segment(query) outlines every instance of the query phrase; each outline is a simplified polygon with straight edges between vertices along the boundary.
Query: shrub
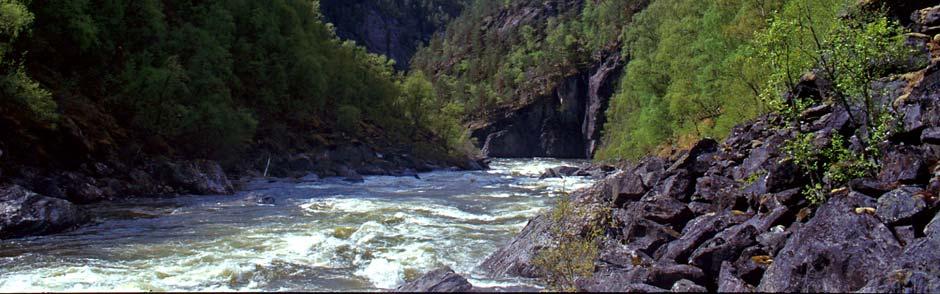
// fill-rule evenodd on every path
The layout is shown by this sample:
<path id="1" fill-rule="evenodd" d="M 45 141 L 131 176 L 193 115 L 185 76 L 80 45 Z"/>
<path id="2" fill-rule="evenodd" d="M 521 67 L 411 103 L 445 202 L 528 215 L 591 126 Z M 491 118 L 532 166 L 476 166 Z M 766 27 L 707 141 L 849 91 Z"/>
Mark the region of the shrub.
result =
<path id="1" fill-rule="evenodd" d="M 356 134 L 360 131 L 361 111 L 357 107 L 349 105 L 341 105 L 337 110 L 337 120 L 336 125 L 339 130 L 352 134 Z"/>
<path id="2" fill-rule="evenodd" d="M 577 291 L 576 281 L 581 278 L 587 278 L 593 275 L 595 267 L 594 262 L 598 258 L 599 243 L 604 234 L 606 225 L 610 215 L 610 211 L 589 206 L 578 207 L 567 196 L 560 200 L 548 215 L 552 225 L 550 232 L 553 244 L 539 251 L 532 263 L 542 271 L 545 283 L 554 291 Z M 577 226 L 585 222 L 588 227 L 584 228 Z"/>

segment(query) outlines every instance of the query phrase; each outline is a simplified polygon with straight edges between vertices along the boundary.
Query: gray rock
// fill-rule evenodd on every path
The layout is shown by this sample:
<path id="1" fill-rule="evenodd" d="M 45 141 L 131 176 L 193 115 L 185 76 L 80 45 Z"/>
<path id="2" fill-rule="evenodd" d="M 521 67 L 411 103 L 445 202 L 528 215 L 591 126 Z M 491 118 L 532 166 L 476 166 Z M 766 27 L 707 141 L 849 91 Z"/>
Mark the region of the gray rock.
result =
<path id="1" fill-rule="evenodd" d="M 473 287 L 465 278 L 457 274 L 448 267 L 432 270 L 416 280 L 406 283 L 396 289 L 396 292 L 465 292 L 470 291 Z"/>
<path id="2" fill-rule="evenodd" d="M 4 239 L 28 236 L 50 234 L 70 229 L 84 223 L 87 219 L 79 208 L 66 200 L 39 195 L 16 185 L 0 186 L 0 239 Z"/>
<path id="3" fill-rule="evenodd" d="M 613 197 L 613 207 L 621 207 L 628 202 L 640 199 L 647 191 L 643 183 L 642 177 L 631 172 L 625 171 L 616 177 L 619 181 L 614 182 L 614 189 L 616 192 Z"/>
<path id="4" fill-rule="evenodd" d="M 703 243 L 719 232 L 733 225 L 742 223 L 747 220 L 747 216 L 740 216 L 732 214 L 728 212 L 724 212 L 720 214 L 709 214 L 698 217 L 692 220 L 686 225 L 678 239 L 667 244 L 661 256 L 657 257 L 662 261 L 673 261 L 679 263 L 686 263 L 694 250 Z"/>
<path id="5" fill-rule="evenodd" d="M 923 272 L 906 270 L 903 269 L 894 271 L 871 281 L 864 287 L 856 292 L 859 293 L 940 293 L 940 279 L 935 275 L 931 275 Z"/>
<path id="6" fill-rule="evenodd" d="M 940 145 L 940 127 L 932 127 L 924 130 L 923 131 L 920 138 L 923 143 L 931 144 Z"/>
<path id="7" fill-rule="evenodd" d="M 540 271 L 532 263 L 533 258 L 535 257 L 540 249 L 551 244 L 551 238 L 549 229 L 552 224 L 546 216 L 539 216 L 530 220 L 520 233 L 516 235 L 510 243 L 502 247 L 488 257 L 480 264 L 480 268 L 484 269 L 489 274 L 495 277 L 516 276 L 535 278 L 541 275 Z"/>
<path id="8" fill-rule="evenodd" d="M 875 216 L 864 213 L 856 213 L 855 208 L 873 206 L 873 200 L 861 194 L 851 193 L 847 196 L 834 197 L 818 209 L 816 215 L 792 235 L 777 255 L 765 274 L 757 290 L 763 292 L 845 292 L 859 290 L 871 279 L 882 275 L 901 251 L 901 247 L 889 229 L 882 224 Z"/>
<path id="9" fill-rule="evenodd" d="M 694 282 L 687 280 L 683 279 L 678 281 L 671 287 L 671 291 L 677 293 L 705 293 L 709 291 L 704 287 L 694 283 Z"/>
<path id="10" fill-rule="evenodd" d="M 919 192 L 924 191 L 916 187 L 902 187 L 887 193 L 878 199 L 878 203 L 876 213 L 879 218 L 887 224 L 892 225 L 901 224 L 910 222 L 912 218 L 925 210 L 927 205 L 925 199 Z"/>
<path id="11" fill-rule="evenodd" d="M 925 228 L 924 230 L 924 234 L 928 236 L 940 238 L 940 213 L 939 213 L 935 215 L 935 216 L 928 224 Z"/>
<path id="12" fill-rule="evenodd" d="M 196 160 L 178 163 L 164 162 L 159 169 L 160 177 L 171 186 L 179 187 L 185 192 L 202 195 L 209 195 L 230 194 L 234 193 L 234 188 L 221 167 L 215 161 L 201 160 Z"/>
<path id="13" fill-rule="evenodd" d="M 753 226 L 749 224 L 740 224 L 731 227 L 719 233 L 714 237 L 710 239 L 692 253 L 690 257 L 691 264 L 698 266 L 708 273 L 715 273 L 719 272 L 722 261 L 733 260 L 739 256 L 742 250 L 747 247 L 756 244 L 755 238 L 758 234 L 758 230 Z"/>
<path id="14" fill-rule="evenodd" d="M 717 282 L 718 286 L 718 292 L 725 293 L 729 292 L 734 293 L 747 293 L 754 292 L 754 287 L 748 284 L 736 275 L 737 274 L 731 263 L 725 261 L 721 264 Z"/>
<path id="15" fill-rule="evenodd" d="M 878 178 L 881 182 L 898 185 L 915 183 L 926 179 L 927 173 L 927 166 L 920 157 L 922 151 L 912 147 L 902 145 L 886 152 L 886 154 L 882 160 L 882 169 L 878 176 Z"/>

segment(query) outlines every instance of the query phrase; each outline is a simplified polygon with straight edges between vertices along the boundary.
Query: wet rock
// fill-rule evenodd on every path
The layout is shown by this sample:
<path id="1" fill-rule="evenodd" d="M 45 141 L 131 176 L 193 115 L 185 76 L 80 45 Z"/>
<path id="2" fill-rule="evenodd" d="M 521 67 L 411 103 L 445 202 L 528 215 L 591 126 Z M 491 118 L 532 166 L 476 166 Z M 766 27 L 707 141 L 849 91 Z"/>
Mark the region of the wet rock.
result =
<path id="1" fill-rule="evenodd" d="M 470 291 L 473 287 L 465 278 L 457 274 L 447 266 L 427 273 L 423 276 L 414 281 L 406 283 L 395 290 L 398 292 L 465 292 Z"/>
<path id="2" fill-rule="evenodd" d="M 675 293 L 705 293 L 709 291 L 706 288 L 695 283 L 691 281 L 683 279 L 678 281 L 671 287 L 671 291 Z"/>
<path id="3" fill-rule="evenodd" d="M 0 186 L 0 239 L 4 239 L 28 236 L 50 234 L 59 232 L 73 228 L 85 222 L 87 219 L 78 207 L 65 200 L 40 195 L 16 185 Z"/>
<path id="4" fill-rule="evenodd" d="M 164 162 L 159 168 L 160 177 L 169 184 L 181 188 L 184 192 L 202 195 L 207 195 L 230 194 L 234 193 L 234 188 L 222 169 L 216 162 L 205 160 L 196 160 L 179 163 Z"/>
<path id="5" fill-rule="evenodd" d="M 892 225 L 907 223 L 914 217 L 922 212 L 926 209 L 926 202 L 923 196 L 919 192 L 924 191 L 916 187 L 902 187 L 887 193 L 878 199 L 878 203 L 876 213 L 879 218 L 887 224 Z"/>
<path id="6" fill-rule="evenodd" d="M 251 192 L 246 195 L 247 196 L 241 200 L 248 204 L 272 205 L 276 204 L 275 203 L 275 198 L 271 196 L 260 193 L 255 192 Z"/>
<path id="7" fill-rule="evenodd" d="M 540 276 L 540 272 L 531 262 L 541 248 L 548 246 L 551 242 L 549 229 L 552 224 L 550 220 L 545 216 L 539 216 L 530 220 L 520 233 L 508 244 L 504 246 L 489 256 L 480 264 L 480 268 L 484 269 L 489 274 L 495 277 L 516 276 L 535 278 Z"/>
<path id="8" fill-rule="evenodd" d="M 851 193 L 847 196 L 834 196 L 816 212 L 815 216 L 792 235 L 777 255 L 765 274 L 757 290 L 763 292 L 845 292 L 859 290 L 871 279 L 882 274 L 901 251 L 901 247 L 889 229 L 882 224 L 875 216 L 864 213 L 856 213 L 855 208 L 872 206 L 875 200 L 857 193 Z"/>
<path id="9" fill-rule="evenodd" d="M 561 166 L 559 167 L 551 168 L 547 169 L 540 175 L 539 179 L 552 178 L 557 178 L 571 176 L 578 172 L 581 168 L 569 166 Z"/>
<path id="10" fill-rule="evenodd" d="M 344 165 L 336 166 L 336 171 L 337 175 L 344 178 L 343 180 L 348 182 L 359 183 L 364 182 L 364 177 L 360 174 L 354 170 L 349 167 Z"/>

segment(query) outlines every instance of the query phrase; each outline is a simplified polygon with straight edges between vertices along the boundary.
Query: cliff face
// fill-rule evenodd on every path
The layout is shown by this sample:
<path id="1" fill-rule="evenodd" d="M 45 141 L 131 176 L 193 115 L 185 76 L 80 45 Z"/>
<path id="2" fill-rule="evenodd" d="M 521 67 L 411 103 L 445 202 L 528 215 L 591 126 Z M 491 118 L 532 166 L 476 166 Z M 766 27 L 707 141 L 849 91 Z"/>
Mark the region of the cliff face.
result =
<path id="1" fill-rule="evenodd" d="M 614 90 L 614 85 L 618 81 L 623 68 L 623 62 L 618 51 L 607 55 L 603 60 L 576 74 L 563 79 L 550 94 L 536 97 L 529 103 L 517 109 L 507 109 L 499 112 L 491 118 L 482 120 L 472 126 L 472 133 L 485 155 L 493 157 L 548 157 L 571 158 L 592 158 L 600 139 L 602 127 L 605 121 L 604 115 Z"/>
<path id="2" fill-rule="evenodd" d="M 447 21 L 460 14 L 467 0 L 398 1 L 376 0 L 321 0 L 320 7 L 326 21 L 334 24 L 337 35 L 341 38 L 355 41 L 360 45 L 365 47 L 372 53 L 383 54 L 395 60 L 397 70 L 407 70 L 411 59 L 419 47 L 427 43 L 435 32 L 443 28 Z"/>

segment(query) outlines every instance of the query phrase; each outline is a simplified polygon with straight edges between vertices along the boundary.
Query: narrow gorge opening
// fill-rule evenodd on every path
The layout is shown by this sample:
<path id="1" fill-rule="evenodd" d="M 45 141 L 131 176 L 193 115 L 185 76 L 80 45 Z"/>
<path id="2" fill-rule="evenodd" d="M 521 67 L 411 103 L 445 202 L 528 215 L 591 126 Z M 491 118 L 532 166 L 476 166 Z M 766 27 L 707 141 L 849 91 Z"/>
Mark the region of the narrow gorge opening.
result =
<path id="1" fill-rule="evenodd" d="M 520 107 L 503 109 L 482 122 L 471 126 L 471 136 L 485 156 L 504 158 L 545 157 L 582 159 L 591 159 L 600 146 L 603 126 L 606 121 L 606 113 L 609 103 L 622 74 L 625 63 L 618 50 L 607 54 L 599 61 L 576 74 L 563 79 L 550 94 L 536 97 L 532 102 Z"/>

